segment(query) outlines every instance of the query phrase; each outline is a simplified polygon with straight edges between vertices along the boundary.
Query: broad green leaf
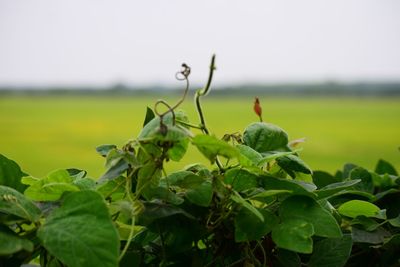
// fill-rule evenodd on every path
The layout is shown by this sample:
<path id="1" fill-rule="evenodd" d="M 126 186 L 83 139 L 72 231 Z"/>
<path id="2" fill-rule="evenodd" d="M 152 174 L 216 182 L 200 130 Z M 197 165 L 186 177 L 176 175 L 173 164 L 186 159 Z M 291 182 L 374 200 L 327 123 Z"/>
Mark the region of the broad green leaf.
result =
<path id="1" fill-rule="evenodd" d="M 168 148 L 167 153 L 168 158 L 174 161 L 179 161 L 185 154 L 187 150 L 189 143 L 189 136 L 191 136 L 190 132 L 186 129 L 178 125 L 174 126 L 170 125 L 172 126 L 168 126 L 165 134 L 160 133 L 160 130 L 158 130 L 154 133 L 148 137 L 158 146 L 163 147 L 163 146 Z"/>
<path id="2" fill-rule="evenodd" d="M 388 219 L 389 218 L 393 218 L 397 217 L 400 213 L 400 192 L 393 192 L 385 195 L 375 202 L 376 205 L 380 207 L 380 209 L 385 209 L 387 214 Z"/>
<path id="3" fill-rule="evenodd" d="M 375 196 L 369 193 L 362 191 L 346 189 L 344 189 L 334 194 L 332 197 L 337 198 L 337 197 L 341 197 L 346 200 L 355 198 L 358 199 L 360 198 L 365 199 L 370 201 L 374 201 L 376 198 Z M 338 204 L 342 203 L 344 202 L 340 202 Z"/>
<path id="4" fill-rule="evenodd" d="M 179 205 L 183 203 L 184 199 L 168 189 L 164 187 L 152 187 L 150 191 L 149 189 L 146 193 L 146 197 L 148 200 L 157 199 L 162 200 L 168 203 L 174 204 L 175 205 Z"/>
<path id="5" fill-rule="evenodd" d="M 23 250 L 27 251 L 32 252 L 34 248 L 34 245 L 30 240 L 22 238 L 15 234 L 11 231 L 7 232 L 2 230 L 0 232 L 0 256 L 3 255 L 9 255 L 20 251 Z"/>
<path id="6" fill-rule="evenodd" d="M 128 239 L 132 228 L 132 219 L 135 219 L 137 215 L 138 215 L 144 210 L 144 206 L 141 201 L 137 200 L 132 203 L 129 201 L 123 200 L 119 200 L 121 201 L 111 202 L 109 206 L 109 214 L 119 214 L 118 218 L 114 222 L 115 225 L 119 233 L 120 240 L 124 240 Z M 133 229 L 135 234 L 145 228 L 142 226 L 134 225 Z"/>
<path id="7" fill-rule="evenodd" d="M 314 185 L 316 187 L 313 183 L 312 175 L 310 174 L 308 174 L 300 172 L 295 172 L 295 178 L 293 178 L 297 181 L 299 181 Z"/>
<path id="8" fill-rule="evenodd" d="M 142 247 L 150 245 L 159 237 L 158 233 L 151 232 L 148 228 L 144 228 L 141 232 L 137 234 L 133 237 L 132 242 L 134 244 Z"/>
<path id="9" fill-rule="evenodd" d="M 400 234 L 395 234 L 391 236 L 386 239 L 385 238 L 384 244 L 384 248 L 389 248 L 389 249 L 393 247 L 399 247 L 400 245 Z"/>
<path id="10" fill-rule="evenodd" d="M 196 163 L 184 167 L 185 172 L 186 171 L 189 171 L 203 178 L 204 179 L 211 179 L 213 176 L 210 170 L 206 169 L 208 168 L 202 164 L 198 163 Z"/>
<path id="11" fill-rule="evenodd" d="M 310 254 L 308 253 L 312 253 L 313 247 L 313 241 L 311 237 L 314 233 L 313 225 L 301 219 L 293 219 L 286 221 L 284 221 L 273 229 L 272 234 L 272 238 L 276 245 L 281 248 L 296 252 Z"/>
<path id="12" fill-rule="evenodd" d="M 121 216 L 122 214 L 126 219 L 131 220 L 133 216 L 139 215 L 144 210 L 144 206 L 142 202 L 139 200 L 135 200 L 133 203 L 129 201 L 125 200 L 121 200 L 114 202 L 110 203 L 109 208 L 110 213 L 114 214 L 119 211 Z M 117 218 L 120 219 L 120 217 Z"/>
<path id="13" fill-rule="evenodd" d="M 245 145 L 237 145 L 236 147 L 241 155 L 251 161 L 252 165 L 257 166 L 262 159 L 263 157 L 261 154 L 250 147 Z"/>
<path id="14" fill-rule="evenodd" d="M 37 179 L 35 183 L 32 183 L 32 177 L 24 177 L 21 182 L 30 184 L 30 186 L 25 190 L 24 194 L 29 198 L 35 201 L 56 201 L 61 197 L 64 192 L 71 191 L 78 191 L 80 190 L 78 186 L 73 184 L 74 180 L 69 174 L 67 170 L 57 170 L 52 172 L 45 177 L 41 179 Z"/>
<path id="15" fill-rule="evenodd" d="M 140 167 L 141 165 L 133 152 L 116 149 L 112 149 L 107 153 L 105 166 L 107 170 L 105 174 L 103 174 L 99 181 L 101 181 L 114 179 L 120 176 L 126 172 L 129 168 L 136 169 Z"/>
<path id="16" fill-rule="evenodd" d="M 280 219 L 281 218 L 283 222 L 289 221 L 295 219 L 300 219 L 309 223 L 313 225 L 315 235 L 323 237 L 330 237 L 334 238 L 343 236 L 341 230 L 337 222 L 331 213 L 321 206 L 318 202 L 311 198 L 306 196 L 291 196 L 283 201 L 279 208 Z"/>
<path id="17" fill-rule="evenodd" d="M 107 153 L 106 158 L 105 167 L 108 169 L 118 164 L 119 161 L 124 159 L 124 155 L 125 155 L 124 151 L 120 150 L 115 148 L 116 149 L 112 149 Z"/>
<path id="18" fill-rule="evenodd" d="M 119 236 L 120 240 L 128 240 L 131 232 L 131 228 L 132 228 L 131 224 L 126 224 L 119 221 L 115 221 L 115 225 L 117 229 Z M 133 230 L 134 235 L 139 233 L 146 227 L 135 225 L 134 225 Z"/>
<path id="19" fill-rule="evenodd" d="M 142 130 L 139 135 L 138 140 L 147 142 L 152 141 L 157 144 L 164 145 L 168 147 L 167 155 L 171 160 L 178 161 L 183 157 L 187 150 L 189 142 L 189 137 L 191 134 L 183 124 L 183 126 L 178 123 L 173 123 L 173 117 L 171 113 L 167 113 L 163 118 L 162 125 L 159 117 L 155 117 L 147 123 Z M 177 121 L 188 122 L 187 116 L 181 111 L 175 111 L 175 118 Z M 148 147 L 145 149 L 150 149 L 153 147 Z"/>
<path id="20" fill-rule="evenodd" d="M 293 182 L 300 185 L 304 188 L 310 192 L 316 192 L 314 191 L 318 188 L 311 182 L 300 181 L 298 180 L 293 180 Z"/>
<path id="21" fill-rule="evenodd" d="M 305 162 L 304 162 L 298 157 L 294 155 L 286 155 L 288 156 L 283 156 L 276 159 L 278 165 L 293 178 L 297 177 L 294 173 L 299 172 L 307 174 L 312 174 L 312 173 L 311 169 L 307 166 Z"/>
<path id="22" fill-rule="evenodd" d="M 355 180 L 361 179 L 361 182 L 357 184 L 353 187 L 356 191 L 357 190 L 363 191 L 369 193 L 373 193 L 374 189 L 374 186 L 371 174 L 365 169 L 360 167 L 356 167 L 350 171 L 350 179 Z"/>
<path id="23" fill-rule="evenodd" d="M 149 122 L 155 118 L 155 115 L 152 109 L 148 107 L 146 109 L 145 121 L 144 119 L 143 127 L 145 127 Z"/>
<path id="24" fill-rule="evenodd" d="M 352 247 L 352 240 L 351 235 L 346 234 L 341 238 L 331 238 L 325 239 L 315 243 L 313 253 L 307 266 L 312 267 L 318 267 L 322 266 L 327 267 L 341 267 L 345 265 L 350 255 Z"/>
<path id="25" fill-rule="evenodd" d="M 167 134 L 165 138 L 168 143 L 170 137 L 170 139 L 173 145 L 169 148 L 167 152 L 168 158 L 174 161 L 180 161 L 186 153 L 187 150 L 189 145 L 189 136 L 191 136 L 191 133 L 190 133 L 184 128 L 180 126 L 169 127 Z"/>
<path id="26" fill-rule="evenodd" d="M 275 196 L 283 194 L 289 194 L 293 192 L 289 190 L 266 190 L 251 196 L 251 199 L 262 198 Z"/>
<path id="27" fill-rule="evenodd" d="M 104 144 L 106 145 L 101 145 L 97 147 L 96 148 L 97 153 L 101 155 L 102 157 L 106 157 L 108 153 L 112 150 L 118 148 L 114 145 L 110 144 Z"/>
<path id="28" fill-rule="evenodd" d="M 212 199 L 213 192 L 212 187 L 211 181 L 197 175 L 190 171 L 180 171 L 171 174 L 167 177 L 161 181 L 161 185 L 166 186 L 175 186 L 180 187 L 182 191 L 188 200 L 194 204 L 201 206 L 208 207 Z"/>
<path id="29" fill-rule="evenodd" d="M 375 217 L 375 218 L 385 220 L 387 219 L 386 209 L 382 209 L 378 211 Z"/>
<path id="30" fill-rule="evenodd" d="M 326 199 L 321 199 L 323 200 L 317 200 L 319 204 L 329 212 L 335 218 L 338 223 L 339 226 L 343 226 L 341 224 L 343 223 L 343 219 L 339 213 L 338 213 L 337 209 L 333 206 L 331 202 Z"/>
<path id="31" fill-rule="evenodd" d="M 141 165 L 145 164 L 149 161 L 154 161 L 155 158 L 160 158 L 163 152 L 161 147 L 158 146 L 154 140 L 149 141 L 141 142 L 140 143 L 140 148 L 138 149 L 137 158 Z"/>
<path id="32" fill-rule="evenodd" d="M 156 162 L 152 161 L 151 161 L 139 169 L 138 174 L 137 183 L 135 192 L 140 195 L 140 194 L 144 193 L 145 194 L 147 189 L 158 186 L 160 177 L 161 177 L 161 171 L 157 166 Z"/>
<path id="33" fill-rule="evenodd" d="M 21 183 L 21 178 L 27 175 L 23 172 L 17 163 L 0 154 L 0 185 L 7 186 L 15 189 L 20 192 L 23 192 L 27 186 Z"/>
<path id="34" fill-rule="evenodd" d="M 68 266 L 75 267 L 114 267 L 118 266 L 119 244 L 119 239 L 118 234 L 112 222 L 105 203 L 100 195 L 93 191 L 82 191 L 68 194 L 65 198 L 61 206 L 52 212 L 38 231 L 38 236 L 45 248 L 53 255 Z"/>
<path id="35" fill-rule="evenodd" d="M 242 191 L 258 187 L 258 176 L 244 169 L 229 169 L 225 174 L 224 182 L 231 185 L 234 190 L 238 191 Z"/>
<path id="36" fill-rule="evenodd" d="M 335 178 L 341 181 L 344 179 L 345 179 L 344 176 L 343 172 L 341 170 L 337 170 L 334 175 Z"/>
<path id="37" fill-rule="evenodd" d="M 387 174 L 382 174 L 370 173 L 371 177 L 372 177 L 373 183 L 375 187 L 379 187 L 381 190 L 385 190 L 392 189 L 395 187 L 396 187 L 396 180 L 400 178 L 398 177 L 393 175 Z"/>
<path id="38" fill-rule="evenodd" d="M 28 220 L 32 222 L 38 222 L 41 216 L 41 212 L 39 208 L 32 202 L 19 192 L 12 188 L 0 185 L 0 212 L 17 216 Z"/>
<path id="39" fill-rule="evenodd" d="M 125 188 L 126 178 L 121 176 L 117 178 L 112 180 L 108 180 L 104 182 L 99 184 L 96 189 L 99 193 L 103 195 L 104 198 L 112 198 L 114 201 L 120 199 L 125 193 Z"/>
<path id="40" fill-rule="evenodd" d="M 192 188 L 188 189 L 187 190 L 185 195 L 188 200 L 194 204 L 205 207 L 209 206 L 211 202 L 213 194 L 213 191 L 211 182 L 206 180 L 201 184 Z"/>
<path id="41" fill-rule="evenodd" d="M 180 216 L 176 216 L 174 217 L 168 217 L 158 221 L 153 224 L 149 228 L 154 231 L 160 231 L 163 233 L 164 243 L 167 251 L 169 252 L 168 255 L 176 255 L 180 257 L 184 255 L 180 253 L 186 253 L 193 249 L 193 243 L 200 239 L 202 229 L 199 228 L 197 223 L 184 217 Z M 182 262 L 179 260 L 174 262 L 176 263 L 179 262 L 178 266 L 192 266 L 192 259 L 187 259 Z"/>
<path id="42" fill-rule="evenodd" d="M 358 167 L 357 165 L 350 163 L 346 163 L 343 167 L 342 178 L 345 179 L 350 178 L 350 173 L 353 169 Z"/>
<path id="43" fill-rule="evenodd" d="M 235 217 L 234 223 L 235 227 L 235 241 L 240 242 L 256 240 L 260 239 L 267 234 L 272 231 L 273 228 L 277 225 L 279 221 L 277 217 L 272 213 L 264 209 L 256 209 L 261 213 L 264 218 L 264 222 L 261 221 L 251 212 L 248 209 L 242 208 L 239 212 Z"/>
<path id="44" fill-rule="evenodd" d="M 78 179 L 73 182 L 73 184 L 77 186 L 80 190 L 91 190 L 95 189 L 96 185 L 96 183 L 93 179 L 89 178 L 81 178 L 83 179 Z"/>
<path id="45" fill-rule="evenodd" d="M 300 195 L 304 195 L 309 196 L 314 198 L 317 196 L 311 192 L 316 188 L 314 187 L 308 187 L 308 185 L 294 180 L 276 178 L 271 176 L 261 176 L 261 182 L 265 190 L 288 190 L 293 192 L 293 194 Z"/>
<path id="46" fill-rule="evenodd" d="M 397 176 L 398 174 L 395 168 L 388 162 L 382 159 L 380 159 L 377 164 L 375 169 L 375 173 L 380 174 L 387 174 Z"/>
<path id="47" fill-rule="evenodd" d="M 197 175 L 190 171 L 180 171 L 172 173 L 160 181 L 163 186 L 177 186 L 186 189 L 192 188 L 201 185 L 205 180 L 201 177 Z"/>
<path id="48" fill-rule="evenodd" d="M 243 136 L 244 144 L 248 146 L 261 153 L 271 151 L 288 150 L 287 146 L 288 144 L 288 135 L 284 130 L 277 126 L 269 123 L 258 122 L 249 125 L 245 130 Z"/>
<path id="49" fill-rule="evenodd" d="M 381 192 L 376 194 L 375 197 L 374 201 L 380 200 L 381 199 L 388 195 L 392 194 L 396 194 L 400 193 L 400 190 L 391 188 L 391 189 Z"/>
<path id="50" fill-rule="evenodd" d="M 116 178 L 120 176 L 126 172 L 129 168 L 129 164 L 124 160 L 123 159 L 119 159 L 117 163 L 109 168 L 100 178 L 99 181 L 101 182 L 107 180 L 111 180 Z"/>
<path id="51" fill-rule="evenodd" d="M 320 189 L 331 184 L 338 183 L 342 181 L 342 179 L 340 179 L 326 172 L 322 171 L 314 171 L 312 175 L 314 184 Z"/>
<path id="52" fill-rule="evenodd" d="M 198 135 L 193 138 L 192 142 L 203 155 L 207 158 L 213 163 L 218 155 L 225 157 L 229 159 L 232 158 L 238 158 L 240 154 L 238 150 L 224 141 L 220 140 L 213 136 L 205 135 Z"/>
<path id="53" fill-rule="evenodd" d="M 318 197 L 319 199 L 328 197 L 333 195 L 341 191 L 351 187 L 360 182 L 361 180 L 359 179 L 355 179 L 357 180 L 352 180 L 348 181 L 333 183 L 326 186 L 314 192 L 318 195 Z"/>
<path id="54" fill-rule="evenodd" d="M 38 182 L 39 180 L 40 182 L 40 178 L 38 178 L 30 176 L 24 176 L 26 177 L 22 177 L 21 182 L 25 185 L 32 185 Z"/>
<path id="55" fill-rule="evenodd" d="M 391 235 L 389 232 L 382 228 L 379 228 L 373 231 L 367 231 L 359 229 L 355 227 L 352 227 L 352 236 L 353 242 L 358 243 L 359 243 L 380 244 L 384 242 L 386 238 L 390 237 Z"/>
<path id="56" fill-rule="evenodd" d="M 144 210 L 139 216 L 140 221 L 145 225 L 149 225 L 152 221 L 163 218 L 179 214 L 184 216 L 190 219 L 195 219 L 195 218 L 184 210 L 176 206 L 169 204 L 158 202 L 145 202 L 143 203 L 145 208 Z"/>
<path id="57" fill-rule="evenodd" d="M 357 226 L 367 231 L 373 231 L 377 229 L 381 224 L 379 223 L 374 219 L 364 216 L 360 215 L 362 216 L 358 216 L 351 221 L 351 225 L 359 225 Z"/>
<path id="58" fill-rule="evenodd" d="M 396 227 L 400 227 L 400 213 L 398 216 L 392 219 L 389 219 L 388 221 L 392 226 Z"/>
<path id="59" fill-rule="evenodd" d="M 301 260 L 298 254 L 295 252 L 288 250 L 280 248 L 277 251 L 277 257 L 278 261 L 281 265 L 278 266 L 285 267 L 301 267 Z"/>
<path id="60" fill-rule="evenodd" d="M 269 162 L 270 162 L 277 159 L 278 158 L 285 156 L 291 155 L 297 152 L 298 150 L 294 151 L 284 152 L 273 152 L 263 153 L 263 158 L 258 162 L 258 166 L 262 166 Z"/>
<path id="61" fill-rule="evenodd" d="M 87 173 L 87 171 L 74 168 L 68 168 L 70 169 L 66 169 L 70 176 L 74 178 L 72 179 L 82 179 L 86 177 Z"/>
<path id="62" fill-rule="evenodd" d="M 159 133 L 160 127 L 160 119 L 159 117 L 155 117 L 146 123 L 146 124 L 141 131 L 138 137 L 139 141 L 141 139 L 150 139 L 152 138 Z M 176 111 L 175 114 L 175 119 L 180 121 L 187 122 L 189 121 L 187 116 L 186 115 L 183 111 Z M 163 118 L 163 124 L 167 126 L 168 127 L 173 125 L 173 117 L 171 113 L 167 113 Z"/>
<path id="63" fill-rule="evenodd" d="M 338 208 L 338 212 L 343 215 L 352 218 L 354 218 L 358 216 L 375 217 L 379 215 L 380 208 L 377 206 L 369 202 L 360 200 L 352 200 L 345 203 L 344 203 Z"/>
<path id="64" fill-rule="evenodd" d="M 174 161 L 180 161 L 184 156 L 185 155 L 189 145 L 189 139 L 185 137 L 186 138 L 183 138 L 179 141 L 174 144 L 174 146 L 167 151 L 168 158 Z"/>
<path id="65" fill-rule="evenodd" d="M 40 266 L 53 267 L 65 267 L 65 265 L 63 264 L 56 258 L 46 251 L 45 250 L 41 252 L 40 259 Z"/>
<path id="66" fill-rule="evenodd" d="M 234 191 L 232 192 L 235 193 L 231 195 L 231 200 L 239 204 L 252 213 L 262 222 L 264 222 L 264 218 L 262 214 L 251 204 L 241 197 L 240 194 Z"/>

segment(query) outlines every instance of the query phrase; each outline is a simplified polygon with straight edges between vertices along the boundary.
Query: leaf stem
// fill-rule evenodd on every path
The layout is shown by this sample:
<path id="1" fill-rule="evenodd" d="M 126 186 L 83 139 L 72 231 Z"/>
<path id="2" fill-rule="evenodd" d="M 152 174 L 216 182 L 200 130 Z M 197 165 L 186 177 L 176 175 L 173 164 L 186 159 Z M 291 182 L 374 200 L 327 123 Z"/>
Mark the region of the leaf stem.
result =
<path id="1" fill-rule="evenodd" d="M 202 130 L 203 129 L 201 125 L 197 125 L 186 122 L 180 120 L 176 120 L 176 122 L 185 126 L 187 126 L 193 128 Z"/>
<path id="2" fill-rule="evenodd" d="M 133 238 L 135 223 L 135 216 L 132 216 L 132 219 L 130 231 L 127 242 L 126 243 L 123 249 L 123 250 L 120 255 L 119 260 L 120 262 L 126 253 L 128 249 Z"/>

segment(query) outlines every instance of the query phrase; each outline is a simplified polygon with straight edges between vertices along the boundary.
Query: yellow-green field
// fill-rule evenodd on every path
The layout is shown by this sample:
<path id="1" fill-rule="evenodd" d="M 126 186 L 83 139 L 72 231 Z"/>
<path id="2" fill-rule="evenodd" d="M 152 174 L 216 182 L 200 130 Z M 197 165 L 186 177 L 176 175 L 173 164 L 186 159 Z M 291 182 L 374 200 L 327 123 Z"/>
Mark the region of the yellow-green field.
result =
<path id="1" fill-rule="evenodd" d="M 0 97 L 0 153 L 18 162 L 27 173 L 36 176 L 42 176 L 53 169 L 72 167 L 86 169 L 92 177 L 97 177 L 103 173 L 103 159 L 94 151 L 97 145 L 108 143 L 122 145 L 129 139 L 136 137 L 142 126 L 146 105 L 152 106 L 157 97 L 94 97 L 89 96 L 71 97 Z M 332 172 L 348 161 L 373 169 L 378 158 L 384 158 L 400 168 L 400 99 L 348 98 L 272 98 L 262 97 L 261 101 L 265 120 L 276 124 L 287 130 L 291 139 L 306 137 L 301 156 L 313 169 L 323 169 Z M 248 123 L 258 120 L 252 110 L 253 96 L 238 98 L 204 98 L 203 104 L 208 125 L 211 131 L 220 137 L 224 134 L 243 130 Z M 190 149 L 183 162 L 169 164 L 167 170 L 173 170 L 190 162 L 205 161 L 195 149 Z M 191 99 L 187 99 L 182 108 L 186 110 L 192 122 L 198 121 Z"/>

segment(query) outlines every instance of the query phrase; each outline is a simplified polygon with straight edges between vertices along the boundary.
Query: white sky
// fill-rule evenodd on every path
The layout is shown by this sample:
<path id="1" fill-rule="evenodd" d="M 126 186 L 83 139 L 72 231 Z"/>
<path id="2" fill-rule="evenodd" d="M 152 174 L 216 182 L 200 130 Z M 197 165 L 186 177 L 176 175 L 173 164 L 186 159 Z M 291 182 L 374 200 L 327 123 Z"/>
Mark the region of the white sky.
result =
<path id="1" fill-rule="evenodd" d="M 29 85 L 62 84 L 72 85 L 81 84 L 106 85 L 121 81 L 133 84 L 175 84 L 174 73 L 180 69 L 180 63 L 185 62 L 192 67 L 192 82 L 205 82 L 211 53 L 217 53 L 217 70 L 215 80 L 216 84 L 227 84 L 247 82 L 283 82 L 332 80 L 347 81 L 370 80 L 400 80 L 400 1 L 396 0 L 259 0 L 238 1 L 234 0 L 149 0 L 137 1 L 107 0 L 0 0 L 0 84 L 18 84 Z"/>

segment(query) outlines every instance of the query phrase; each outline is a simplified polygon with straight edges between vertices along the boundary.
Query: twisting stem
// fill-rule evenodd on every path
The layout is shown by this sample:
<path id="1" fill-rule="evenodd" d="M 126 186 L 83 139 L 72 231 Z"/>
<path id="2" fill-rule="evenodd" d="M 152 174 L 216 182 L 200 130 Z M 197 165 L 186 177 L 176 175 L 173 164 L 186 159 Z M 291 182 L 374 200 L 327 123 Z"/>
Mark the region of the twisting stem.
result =
<path id="1" fill-rule="evenodd" d="M 185 99 L 190 85 L 189 86 L 189 81 L 188 77 L 190 74 L 191 70 L 189 66 L 184 63 L 183 62 L 182 67 L 185 68 L 181 71 L 176 73 L 176 79 L 182 81 L 180 80 L 185 80 L 186 82 L 186 87 L 184 91 L 184 93 L 182 97 L 175 105 L 172 109 L 174 109 L 176 108 L 183 103 Z M 182 77 L 179 77 L 179 75 L 182 75 Z"/>
<path id="2" fill-rule="evenodd" d="M 163 100 L 158 100 L 155 104 L 154 108 L 154 112 L 162 119 L 167 113 L 171 112 L 173 115 L 173 123 L 175 123 L 175 117 L 174 110 L 183 103 L 185 99 L 189 89 L 189 81 L 188 77 L 190 74 L 191 70 L 189 66 L 184 63 L 182 64 L 183 70 L 178 72 L 177 72 L 175 76 L 177 80 L 182 81 L 186 81 L 186 87 L 185 87 L 183 95 L 179 101 L 173 106 L 172 107 L 167 103 Z M 163 113 L 159 113 L 157 109 L 157 108 L 160 103 L 164 105 L 169 109 Z"/>
<path id="3" fill-rule="evenodd" d="M 195 101 L 198 114 L 199 114 L 200 122 L 202 129 L 205 134 L 209 134 L 209 132 L 206 126 L 205 120 L 202 109 L 200 101 L 200 97 L 203 96 L 207 95 L 208 92 L 210 88 L 213 76 L 213 73 L 215 69 L 215 55 L 213 55 L 211 61 L 209 75 L 208 80 L 204 88 L 198 90 L 195 95 Z"/>
<path id="4" fill-rule="evenodd" d="M 174 107 L 171 107 L 166 101 L 162 100 L 158 100 L 155 104 L 154 108 L 154 112 L 160 117 L 160 126 L 163 126 L 163 117 L 169 112 L 173 113 L 172 114 L 172 122 L 174 126 L 175 124 L 175 116 Z M 157 108 L 159 104 L 161 104 L 165 105 L 168 109 L 167 111 L 161 114 L 158 112 Z"/>
<path id="5" fill-rule="evenodd" d="M 200 121 L 200 125 L 201 129 L 205 134 L 209 135 L 209 131 L 206 125 L 205 119 L 203 113 L 200 101 L 200 98 L 208 94 L 211 84 L 215 67 L 215 55 L 213 55 L 211 59 L 210 69 L 208 79 L 206 84 L 203 88 L 196 91 L 195 96 L 195 102 L 198 114 L 199 114 Z M 224 170 L 221 163 L 217 157 L 216 162 L 216 163 L 219 169 L 222 171 Z"/>

